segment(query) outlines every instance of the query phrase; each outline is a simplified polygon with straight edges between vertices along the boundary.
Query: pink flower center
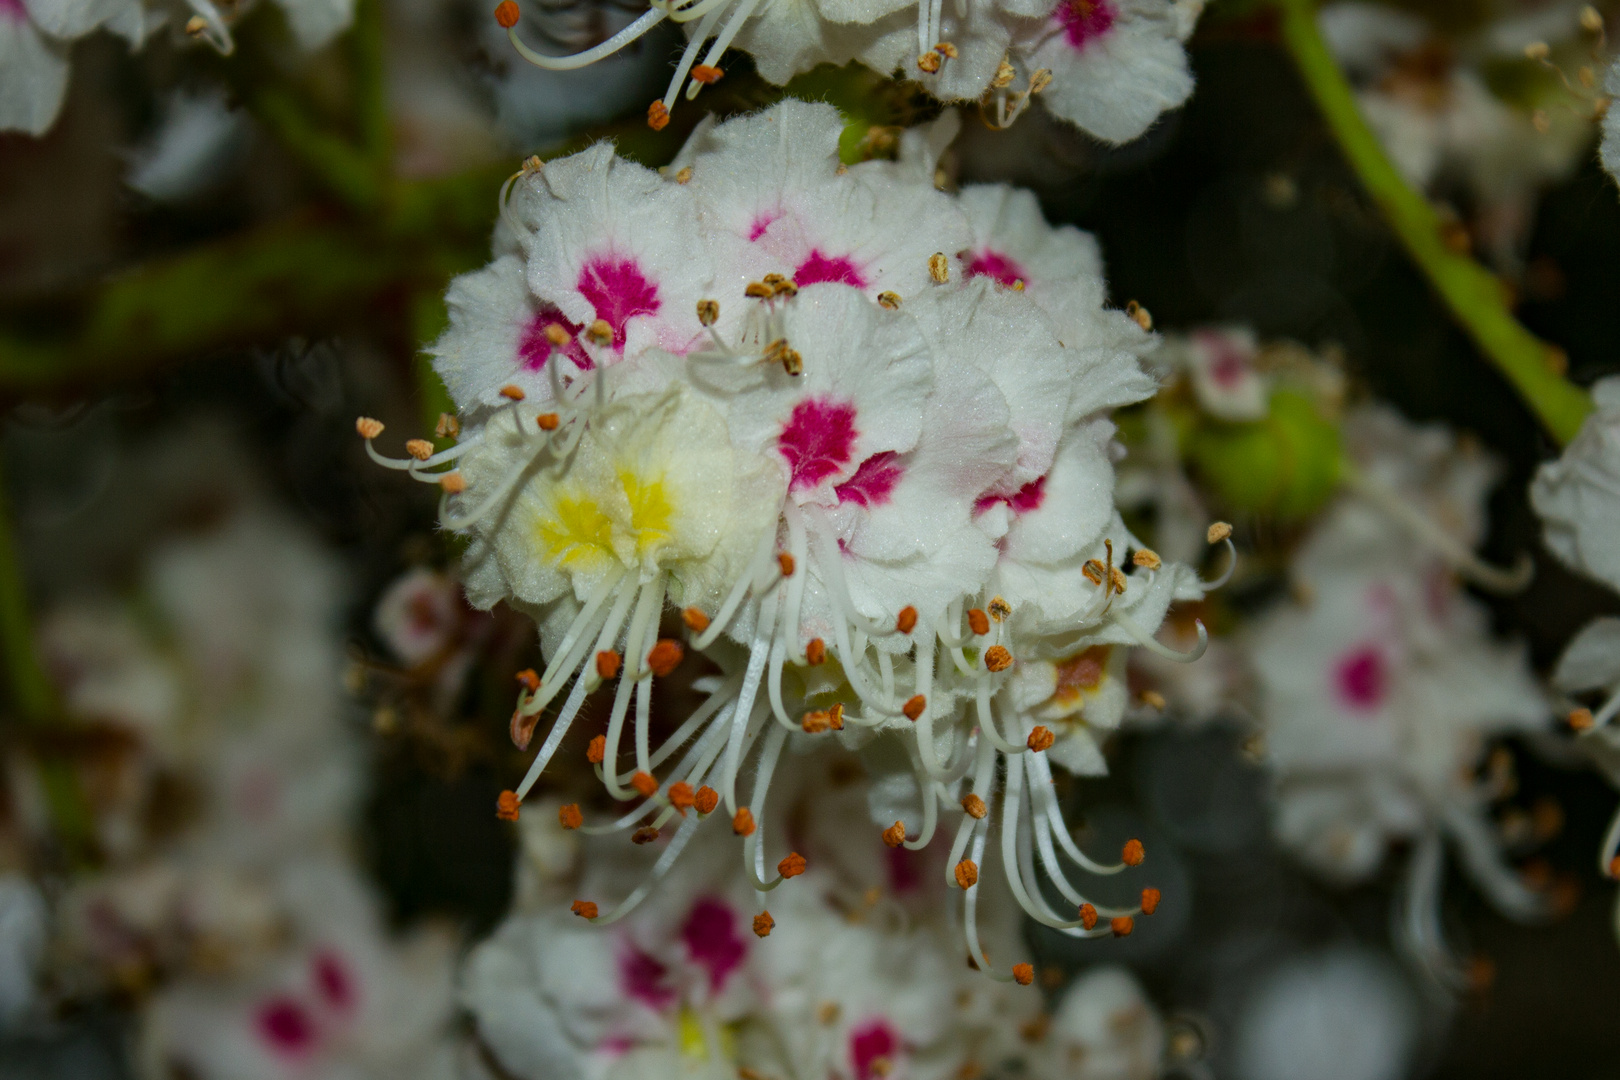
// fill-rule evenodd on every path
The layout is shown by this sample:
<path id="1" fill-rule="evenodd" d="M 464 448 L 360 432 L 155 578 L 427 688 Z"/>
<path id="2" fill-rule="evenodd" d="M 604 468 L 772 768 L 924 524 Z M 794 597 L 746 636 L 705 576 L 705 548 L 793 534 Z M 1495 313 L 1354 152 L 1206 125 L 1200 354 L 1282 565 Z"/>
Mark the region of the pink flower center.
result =
<path id="1" fill-rule="evenodd" d="M 727 978 L 741 963 L 747 951 L 747 944 L 737 931 L 737 916 L 729 906 L 716 898 L 703 898 L 696 903 L 682 928 L 682 939 L 692 960 L 707 970 L 712 992 L 721 992 Z"/>
<path id="2" fill-rule="evenodd" d="M 850 1053 L 857 1080 L 873 1080 L 877 1077 L 888 1075 L 895 1064 L 895 1056 L 899 1048 L 899 1039 L 886 1020 L 879 1018 L 852 1030 L 850 1034 Z"/>
<path id="3" fill-rule="evenodd" d="M 1200 332 L 1195 335 L 1198 344 L 1210 354 L 1211 360 L 1208 369 L 1210 378 L 1218 387 L 1228 390 L 1235 388 L 1249 371 L 1248 356 L 1223 335 L 1209 332 Z"/>
<path id="4" fill-rule="evenodd" d="M 885 504 L 904 474 L 904 468 L 895 452 L 886 451 L 871 456 L 860 464 L 852 477 L 834 488 L 840 502 L 852 502 L 868 509 Z"/>
<path id="5" fill-rule="evenodd" d="M 593 307 L 596 317 L 607 322 L 613 332 L 613 347 L 622 351 L 625 341 L 626 325 L 632 317 L 657 314 L 661 305 L 656 285 L 643 274 L 633 259 L 618 259 L 611 256 L 602 256 L 588 260 L 582 269 L 576 287 Z"/>
<path id="6" fill-rule="evenodd" d="M 1364 645 L 1342 657 L 1335 666 L 1334 683 L 1340 702 L 1351 710 L 1364 712 L 1378 708 L 1386 698 L 1388 679 L 1387 662 L 1382 652 L 1375 645 Z"/>
<path id="7" fill-rule="evenodd" d="M 773 222 L 778 219 L 778 214 L 774 212 L 766 212 L 756 216 L 749 229 L 748 238 L 750 242 L 758 241 L 765 233 Z"/>
<path id="8" fill-rule="evenodd" d="M 0 0 L 0 16 L 8 18 L 15 22 L 23 22 L 28 16 L 21 0 Z"/>
<path id="9" fill-rule="evenodd" d="M 557 308 L 546 306 L 536 313 L 521 332 L 518 345 L 518 357 L 524 368 L 531 371 L 540 371 L 555 350 L 568 357 L 580 370 L 593 370 L 594 363 L 577 340 L 581 327 L 569 320 Z M 546 335 L 550 326 L 560 326 L 569 336 L 568 344 L 560 347 L 554 345 Z"/>
<path id="10" fill-rule="evenodd" d="M 267 1001 L 259 1009 L 256 1020 L 256 1026 L 260 1036 L 273 1052 L 282 1057 L 298 1057 L 310 1051 L 316 1042 L 316 1029 L 313 1019 L 302 1004 L 290 997 L 282 996 Z"/>
<path id="11" fill-rule="evenodd" d="M 1109 0 L 1062 0 L 1053 11 L 1053 16 L 1062 26 L 1069 44 L 1076 50 L 1083 50 L 1090 44 L 1104 36 L 1111 29 L 1117 14 Z"/>
<path id="12" fill-rule="evenodd" d="M 1045 476 L 1041 476 L 1023 486 L 1011 495 L 992 493 L 981 496 L 976 500 L 974 510 L 976 514 L 982 513 L 999 503 L 1005 503 L 1014 514 L 1023 514 L 1039 509 L 1044 500 Z"/>
<path id="13" fill-rule="evenodd" d="M 355 1005 L 358 995 L 358 987 L 353 973 L 343 957 L 332 951 L 324 950 L 317 954 L 313 962 L 315 984 L 322 998 L 337 1010 L 347 1011 Z"/>
<path id="14" fill-rule="evenodd" d="M 622 990 L 628 996 L 654 1009 L 662 1009 L 676 999 L 676 989 L 664 984 L 668 969 L 655 958 L 632 947 L 619 958 L 619 973 Z"/>
<path id="15" fill-rule="evenodd" d="M 829 257 L 813 248 L 809 255 L 796 270 L 793 276 L 794 283 L 801 287 L 812 284 L 828 282 L 845 284 L 858 288 L 865 288 L 867 283 L 856 264 L 846 256 Z"/>
<path id="16" fill-rule="evenodd" d="M 791 468 L 790 491 L 808 488 L 837 473 L 849 463 L 858 433 L 854 425 L 856 410 L 853 403 L 841 403 L 826 399 L 807 398 L 796 404 L 778 439 L 778 449 Z"/>
<path id="17" fill-rule="evenodd" d="M 1013 260 L 1001 253 L 987 249 L 975 255 L 968 264 L 965 272 L 967 277 L 982 276 L 990 277 L 1002 286 L 1011 287 L 1019 281 L 1027 281 L 1027 276 L 1022 268 Z"/>

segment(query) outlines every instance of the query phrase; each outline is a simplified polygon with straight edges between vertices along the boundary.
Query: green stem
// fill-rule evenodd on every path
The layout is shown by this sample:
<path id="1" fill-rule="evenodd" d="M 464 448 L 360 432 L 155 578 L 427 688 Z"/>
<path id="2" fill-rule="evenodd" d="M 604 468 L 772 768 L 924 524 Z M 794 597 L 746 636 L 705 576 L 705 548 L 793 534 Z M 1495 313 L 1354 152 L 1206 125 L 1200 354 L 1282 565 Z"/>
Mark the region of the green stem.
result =
<path id="1" fill-rule="evenodd" d="M 1573 437 L 1591 407 L 1589 395 L 1557 374 L 1550 362 L 1556 350 L 1533 335 L 1511 314 L 1502 282 L 1477 262 L 1447 247 L 1440 218 L 1429 202 L 1400 175 L 1361 114 L 1352 89 L 1318 30 L 1314 0 L 1276 0 L 1280 11 L 1282 38 L 1346 159 L 1413 259 L 1459 323 L 1487 359 L 1508 379 L 1550 433 L 1561 445 Z"/>

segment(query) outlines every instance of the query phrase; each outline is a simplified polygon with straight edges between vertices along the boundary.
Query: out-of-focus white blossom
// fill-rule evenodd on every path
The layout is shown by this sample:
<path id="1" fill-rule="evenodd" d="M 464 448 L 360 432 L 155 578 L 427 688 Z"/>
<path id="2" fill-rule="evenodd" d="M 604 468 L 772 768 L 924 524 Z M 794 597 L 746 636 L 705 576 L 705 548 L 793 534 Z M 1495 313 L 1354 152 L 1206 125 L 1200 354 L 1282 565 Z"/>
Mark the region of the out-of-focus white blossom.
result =
<path id="1" fill-rule="evenodd" d="M 198 194 L 215 185 L 245 145 L 248 133 L 243 113 L 230 109 L 221 91 L 194 93 L 180 91 L 170 95 L 164 103 L 159 126 L 152 136 L 132 153 L 126 183 L 135 190 L 159 202 L 177 202 Z"/>
<path id="2" fill-rule="evenodd" d="M 1166 1039 L 1163 1021 L 1129 970 L 1121 967 L 1100 967 L 1085 971 L 1064 991 L 1053 1012 L 1050 1023 L 1031 1059 L 1030 1074 L 1042 1080 L 1151 1080 L 1161 1075 Z"/>
<path id="3" fill-rule="evenodd" d="M 35 884 L 19 873 L 0 873 L 0 1033 L 28 1015 L 34 1007 L 38 996 L 38 985 L 48 940 L 48 915 L 44 900 Z"/>

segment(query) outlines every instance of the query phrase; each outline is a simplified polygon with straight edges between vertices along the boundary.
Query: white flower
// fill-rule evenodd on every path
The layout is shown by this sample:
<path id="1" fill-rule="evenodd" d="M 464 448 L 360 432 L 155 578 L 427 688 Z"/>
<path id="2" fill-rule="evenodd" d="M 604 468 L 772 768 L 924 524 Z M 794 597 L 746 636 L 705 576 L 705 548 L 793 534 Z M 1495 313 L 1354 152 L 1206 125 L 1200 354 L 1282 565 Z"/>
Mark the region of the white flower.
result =
<path id="1" fill-rule="evenodd" d="M 178 202 L 205 191 L 219 183 L 228 167 L 240 156 L 249 135 L 244 113 L 230 109 L 222 90 L 193 93 L 181 91 L 170 94 L 162 104 L 161 122 L 150 138 L 130 155 L 130 169 L 125 181 L 131 188 L 159 202 Z"/>
<path id="2" fill-rule="evenodd" d="M 1270 383 L 1256 368 L 1254 362 L 1260 350 L 1256 336 L 1247 326 L 1194 329 L 1186 338 L 1170 340 L 1158 356 L 1187 371 L 1198 405 L 1213 417 L 1224 421 L 1239 422 L 1263 419 L 1269 413 Z"/>
<path id="3" fill-rule="evenodd" d="M 1544 523 L 1544 539 L 1549 549 L 1574 568 L 1620 592 L 1620 379 L 1611 378 L 1598 381 L 1591 389 L 1595 408 L 1559 459 L 1541 466 L 1530 488 L 1531 504 Z"/>
<path id="4" fill-rule="evenodd" d="M 525 747 L 545 706 L 567 692 L 525 780 L 501 804 L 513 816 L 596 687 L 618 680 L 606 729 L 596 748 L 611 797 L 644 799 L 614 828 L 679 826 L 653 876 L 661 880 L 720 801 L 743 839 L 743 862 L 757 888 L 772 889 L 796 872 L 789 860 L 767 873 L 767 796 L 779 755 L 830 732 L 901 769 L 891 780 L 917 793 L 903 844 L 926 847 L 945 816 L 993 796 L 999 758 L 1011 761 L 1000 860 L 1016 879 L 1018 833 L 1034 829 L 1042 867 L 1055 874 L 1059 856 L 1093 870 L 1060 823 L 1044 751 L 1078 770 L 1102 769 L 1094 733 L 1119 723 L 1125 648 L 1136 643 L 1174 655 L 1151 638 L 1171 601 L 1203 595 L 1191 571 L 1144 552 L 1114 511 L 1110 409 L 1152 394 L 1137 359 L 1151 339 L 1123 314 L 1106 310 L 1094 243 L 1074 230 L 1050 231 L 1029 199 L 993 188 L 958 198 L 935 190 L 927 160 L 950 123 L 908 140 L 906 160 L 839 167 L 840 117 L 828 107 L 789 101 L 758 115 L 700 129 L 663 179 L 598 147 L 513 177 L 495 263 L 451 287 L 452 323 L 435 352 L 464 418 L 461 442 L 437 453 L 425 442 L 397 461 L 376 452 L 377 422 L 358 422 L 374 460 L 446 488 L 444 524 L 473 534 L 466 583 L 477 607 L 511 598 L 536 615 L 548 665 L 521 695 L 512 734 Z M 722 672 L 697 684 L 709 697 L 663 745 L 652 744 L 650 690 L 690 649 L 707 652 Z M 984 813 L 959 818 L 952 864 L 981 862 L 992 820 Z M 1097 934 L 1097 913 L 1062 918 L 1034 891 L 1009 881 L 1020 906 L 1064 930 Z M 681 609 L 687 643 L 657 637 L 665 604 Z M 645 897 L 650 883 L 599 918 L 611 923 Z M 1012 259 L 1029 264 L 1025 288 L 1001 279 Z M 973 890 L 970 866 L 945 878 Z"/>
<path id="5" fill-rule="evenodd" d="M 1033 1057 L 1031 1073 L 1042 1080 L 1152 1080 L 1160 1075 L 1166 1040 L 1163 1021 L 1128 969 L 1104 966 L 1087 970 L 1066 989 L 1057 1004 L 1048 1029 Z"/>

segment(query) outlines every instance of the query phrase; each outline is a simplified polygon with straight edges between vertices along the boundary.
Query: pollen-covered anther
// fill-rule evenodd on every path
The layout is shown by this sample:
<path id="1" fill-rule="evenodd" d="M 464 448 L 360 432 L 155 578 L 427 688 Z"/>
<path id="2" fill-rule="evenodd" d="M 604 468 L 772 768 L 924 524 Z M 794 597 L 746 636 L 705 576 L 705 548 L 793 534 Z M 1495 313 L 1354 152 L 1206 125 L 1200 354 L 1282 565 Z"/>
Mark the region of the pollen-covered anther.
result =
<path id="1" fill-rule="evenodd" d="M 683 609 L 682 614 L 682 621 L 687 628 L 694 633 L 701 633 L 709 627 L 711 619 L 704 611 L 694 606 L 690 606 Z"/>
<path id="2" fill-rule="evenodd" d="M 521 801 L 515 792 L 510 790 L 504 790 L 498 795 L 497 806 L 497 818 L 504 821 L 517 821 L 519 818 Z"/>
<path id="3" fill-rule="evenodd" d="M 650 798 L 657 792 L 658 786 L 656 779 L 650 774 L 644 771 L 637 771 L 630 780 L 630 786 L 645 798 Z"/>
<path id="4" fill-rule="evenodd" d="M 363 439 L 376 439 L 385 429 L 385 425 L 378 420 L 363 416 L 356 419 L 356 429 Z"/>
<path id="5" fill-rule="evenodd" d="M 931 50 L 920 55 L 917 60 L 917 67 L 926 74 L 935 74 L 941 69 L 942 57 L 935 51 Z"/>
<path id="6" fill-rule="evenodd" d="M 653 131 L 661 131 L 668 125 L 670 117 L 668 107 L 660 100 L 655 100 L 649 106 L 647 112 L 647 124 Z"/>
<path id="7" fill-rule="evenodd" d="M 752 814 L 749 808 L 744 807 L 737 810 L 732 823 L 733 832 L 737 835 L 745 837 L 750 835 L 755 831 L 756 825 Z"/>
<path id="8" fill-rule="evenodd" d="M 542 171 L 544 166 L 544 161 L 537 155 L 531 155 L 522 162 L 521 169 L 524 176 L 532 176 Z"/>
<path id="9" fill-rule="evenodd" d="M 515 676 L 516 681 L 528 692 L 532 694 L 540 688 L 540 677 L 531 667 L 518 672 Z"/>
<path id="10" fill-rule="evenodd" d="M 438 481 L 441 488 L 446 494 L 459 494 L 466 490 L 466 480 L 460 471 L 453 471 L 440 476 Z"/>
<path id="11" fill-rule="evenodd" d="M 813 666 L 823 663 L 826 658 L 826 648 L 824 640 L 818 637 L 810 640 L 805 647 L 806 662 Z"/>
<path id="12" fill-rule="evenodd" d="M 757 299 L 770 299 L 773 295 L 773 291 L 769 285 L 763 282 L 750 282 L 745 287 L 744 293 L 745 297 Z"/>
<path id="13" fill-rule="evenodd" d="M 683 166 L 675 175 L 676 182 L 681 185 L 686 185 L 691 181 L 693 174 L 693 170 L 691 166 Z"/>
<path id="14" fill-rule="evenodd" d="M 1161 567 L 1162 561 L 1159 555 L 1150 549 L 1142 548 L 1132 552 L 1132 562 L 1135 566 L 1150 570 L 1156 570 Z"/>
<path id="15" fill-rule="evenodd" d="M 646 666 L 656 677 L 667 677 L 677 668 L 684 658 L 684 647 L 674 639 L 664 638 L 658 640 L 646 656 Z"/>
<path id="16" fill-rule="evenodd" d="M 435 428 L 435 436 L 441 438 L 454 438 L 459 436 L 460 432 L 459 420 L 454 416 L 448 413 L 440 413 Z"/>
<path id="17" fill-rule="evenodd" d="M 698 813 L 705 816 L 711 813 L 717 808 L 719 801 L 719 796 L 717 791 L 711 787 L 705 785 L 699 787 L 694 796 L 694 807 Z"/>
<path id="18" fill-rule="evenodd" d="M 595 659 L 595 666 L 598 676 L 605 680 L 612 679 L 618 674 L 621 664 L 621 657 L 615 650 L 604 650 L 597 653 Z"/>
<path id="19" fill-rule="evenodd" d="M 996 72 L 989 85 L 991 89 L 1003 89 L 1012 84 L 1016 77 L 1016 69 L 1004 58 L 998 65 Z"/>
<path id="20" fill-rule="evenodd" d="M 774 295 L 790 299 L 796 297 L 798 290 L 797 283 L 790 279 L 784 278 L 772 284 Z"/>
<path id="21" fill-rule="evenodd" d="M 978 867 L 971 859 L 963 859 L 954 866 L 953 875 L 958 886 L 964 890 L 973 887 L 978 882 Z"/>
<path id="22" fill-rule="evenodd" d="M 1207 543 L 1214 545 L 1227 539 L 1233 534 L 1233 528 L 1229 523 L 1217 521 L 1209 526 L 1206 535 Z"/>
<path id="23" fill-rule="evenodd" d="M 828 713 L 831 729 L 835 731 L 841 731 L 844 727 L 844 707 L 842 703 L 835 703 L 828 711 Z"/>
<path id="24" fill-rule="evenodd" d="M 642 845 L 655 841 L 659 838 L 660 832 L 656 827 L 644 826 L 635 831 L 631 837 L 633 844 Z"/>
<path id="25" fill-rule="evenodd" d="M 605 735 L 597 735 L 590 740 L 587 749 L 587 761 L 591 764 L 602 764 L 605 759 L 605 752 L 606 740 Z"/>
<path id="26" fill-rule="evenodd" d="M 898 848 L 906 841 L 906 828 L 902 821 L 897 820 L 889 827 L 882 832 L 882 839 L 885 845 L 891 848 Z"/>
<path id="27" fill-rule="evenodd" d="M 1131 934 L 1134 928 L 1134 919 L 1128 916 L 1121 916 L 1111 919 L 1110 926 L 1111 931 L 1115 937 L 1125 937 Z"/>
<path id="28" fill-rule="evenodd" d="M 1149 689 L 1141 692 L 1140 697 L 1142 703 L 1152 708 L 1163 711 L 1167 706 L 1167 701 L 1164 695 L 1154 690 Z"/>
<path id="29" fill-rule="evenodd" d="M 781 573 L 784 578 L 793 576 L 795 567 L 795 562 L 792 555 L 786 552 L 781 552 L 776 556 Z"/>
<path id="30" fill-rule="evenodd" d="M 582 918 L 588 919 L 595 919 L 598 915 L 598 906 L 594 902 L 579 900 L 575 900 L 570 908 L 571 912 Z"/>
<path id="31" fill-rule="evenodd" d="M 1143 331 L 1151 331 L 1153 324 L 1152 317 L 1148 310 L 1133 299 L 1127 303 L 1125 310 L 1126 315 L 1134 321 Z"/>
<path id="32" fill-rule="evenodd" d="M 805 872 L 807 865 L 806 859 L 801 855 L 795 852 L 791 852 L 780 861 L 777 866 L 778 873 L 782 878 L 787 879 L 801 875 Z"/>
<path id="33" fill-rule="evenodd" d="M 1586 708 L 1578 708 L 1568 713 L 1567 722 L 1572 731 L 1583 732 L 1591 729 L 1595 723 L 1592 711 Z"/>
<path id="34" fill-rule="evenodd" d="M 1031 74 L 1029 93 L 1033 95 L 1040 94 L 1051 84 L 1053 77 L 1051 70 L 1042 68 L 1037 70 Z"/>
<path id="35" fill-rule="evenodd" d="M 554 412 L 549 412 L 540 414 L 536 418 L 537 425 L 541 430 L 548 431 L 555 431 L 560 425 L 560 415 Z"/>
<path id="36" fill-rule="evenodd" d="M 1154 914 L 1161 900 L 1161 891 L 1156 888 L 1149 887 L 1142 890 L 1140 906 L 1144 915 L 1150 915 Z"/>
<path id="37" fill-rule="evenodd" d="M 569 803 L 560 807 L 558 814 L 559 824 L 562 829 L 571 831 L 579 829 L 583 823 L 582 811 L 577 803 Z"/>
<path id="38" fill-rule="evenodd" d="M 1012 975 L 1015 982 L 1022 986 L 1029 986 L 1034 982 L 1034 966 L 1026 961 L 1013 965 Z"/>
<path id="39" fill-rule="evenodd" d="M 718 320 L 720 312 L 718 301 L 711 299 L 702 299 L 696 303 L 696 313 L 701 326 L 708 327 L 715 325 Z"/>
<path id="40" fill-rule="evenodd" d="M 969 628 L 974 635 L 982 636 L 988 633 L 990 629 L 989 618 L 983 610 L 975 608 L 969 610 L 966 614 Z"/>
<path id="41" fill-rule="evenodd" d="M 587 338 L 594 344 L 600 347 L 611 346 L 614 335 L 612 326 L 604 319 L 599 318 L 591 322 L 586 329 L 585 333 Z"/>
<path id="42" fill-rule="evenodd" d="M 940 41 L 934 47 L 934 51 L 944 58 L 949 59 L 958 59 L 959 53 L 956 47 L 953 43 L 946 41 Z"/>
<path id="43" fill-rule="evenodd" d="M 689 783 L 682 781 L 670 785 L 666 792 L 666 797 L 671 806 L 684 816 L 686 811 L 694 807 L 696 803 L 696 793 Z"/>
<path id="44" fill-rule="evenodd" d="M 1102 586 L 1106 569 L 1100 560 L 1090 559 L 1081 568 L 1082 575 L 1094 585 Z"/>
<path id="45" fill-rule="evenodd" d="M 1139 839 L 1132 838 L 1123 845 L 1122 852 L 1122 861 L 1128 866 L 1134 867 L 1140 865 L 1145 860 L 1145 848 Z"/>
<path id="46" fill-rule="evenodd" d="M 1013 658 L 1009 650 L 1002 646 L 997 645 L 989 648 L 984 655 L 986 668 L 993 673 L 1005 670 L 1013 664 Z"/>
<path id="47" fill-rule="evenodd" d="M 519 387 L 514 384 L 508 384 L 500 388 L 499 393 L 502 397 L 512 401 L 523 401 L 526 396 L 525 392 Z"/>
<path id="48" fill-rule="evenodd" d="M 569 333 L 560 324 L 552 323 L 545 327 L 544 333 L 549 342 L 555 347 L 563 348 L 569 345 L 572 339 Z"/>
<path id="49" fill-rule="evenodd" d="M 719 81 L 724 75 L 723 70 L 715 66 L 703 64 L 697 64 L 691 70 L 691 76 L 695 81 L 707 85 L 711 85 Z"/>
<path id="50" fill-rule="evenodd" d="M 1524 46 L 1523 52 L 1526 58 L 1535 61 L 1545 60 L 1550 54 L 1550 46 L 1544 41 L 1534 41 Z"/>
<path id="51" fill-rule="evenodd" d="M 520 10 L 514 0 L 502 0 L 494 10 L 494 16 L 498 25 L 505 29 L 512 29 L 520 20 Z"/>
<path id="52" fill-rule="evenodd" d="M 987 610 L 990 617 L 997 622 L 1005 621 L 1012 613 L 1011 605 L 1002 597 L 996 595 L 987 606 Z"/>
<path id="53" fill-rule="evenodd" d="M 918 620 L 918 614 L 915 606 L 907 605 L 898 614 L 896 621 L 896 630 L 902 634 L 910 634 L 916 625 Z"/>
<path id="54" fill-rule="evenodd" d="M 757 937 L 763 938 L 769 935 L 774 927 L 775 921 L 768 911 L 763 911 L 752 919 L 752 929 Z"/>
<path id="55" fill-rule="evenodd" d="M 1079 906 L 1078 915 L 1084 929 L 1091 930 L 1096 926 L 1098 919 L 1098 914 L 1094 906 L 1089 903 L 1084 903 Z"/>
<path id="56" fill-rule="evenodd" d="M 984 800 L 978 794 L 970 793 L 961 800 L 961 807 L 969 816 L 977 820 L 983 820 L 988 815 L 988 808 Z"/>
<path id="57" fill-rule="evenodd" d="M 897 293 L 890 291 L 886 291 L 879 294 L 876 299 L 879 305 L 885 309 L 891 311 L 900 309 L 901 303 L 901 298 Z"/>
<path id="58" fill-rule="evenodd" d="M 801 726 L 803 731 L 810 734 L 824 733 L 832 728 L 832 721 L 831 714 L 823 709 L 805 712 L 801 720 Z"/>
<path id="59" fill-rule="evenodd" d="M 927 705 L 926 695 L 915 694 L 902 705 L 902 712 L 908 720 L 915 721 L 919 719 L 925 710 Z"/>
<path id="60" fill-rule="evenodd" d="M 781 359 L 783 370 L 790 376 L 798 376 L 803 374 L 804 368 L 802 355 L 796 350 L 790 348 L 785 351 Z"/>
<path id="61" fill-rule="evenodd" d="M 1122 570 L 1118 567 L 1109 567 L 1108 572 L 1113 591 L 1117 594 L 1121 594 L 1126 591 L 1127 583 L 1126 577 Z"/>
<path id="62" fill-rule="evenodd" d="M 929 257 L 928 266 L 931 279 L 936 283 L 941 284 L 946 283 L 949 279 L 949 263 L 945 255 L 941 252 L 936 252 Z"/>
<path id="63" fill-rule="evenodd" d="M 531 740 L 539 719 L 538 714 L 525 715 L 521 709 L 516 709 L 513 713 L 510 721 L 509 732 L 512 743 L 520 751 L 526 750 Z"/>
<path id="64" fill-rule="evenodd" d="M 1036 725 L 1028 736 L 1026 744 L 1031 751 L 1040 752 L 1048 749 L 1055 743 L 1055 735 L 1051 730 L 1041 725 Z"/>

